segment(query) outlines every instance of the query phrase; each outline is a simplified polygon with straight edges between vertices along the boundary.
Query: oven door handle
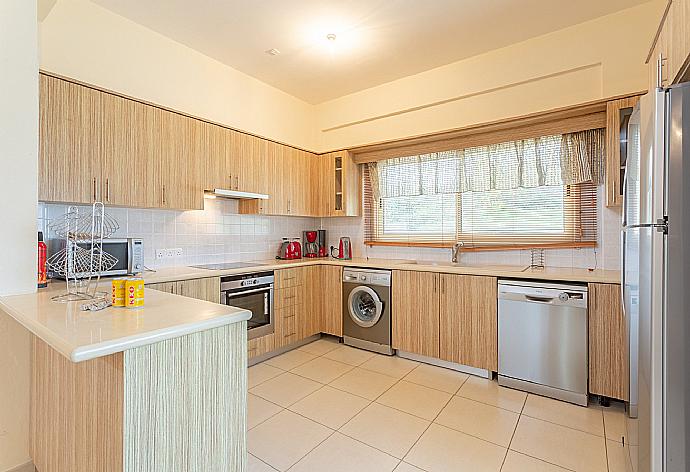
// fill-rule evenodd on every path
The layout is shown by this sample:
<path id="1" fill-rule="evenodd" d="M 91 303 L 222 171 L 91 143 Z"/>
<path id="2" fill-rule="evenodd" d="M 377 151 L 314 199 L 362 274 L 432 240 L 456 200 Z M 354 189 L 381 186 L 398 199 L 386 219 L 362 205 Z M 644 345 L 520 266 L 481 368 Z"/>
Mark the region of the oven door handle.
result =
<path id="1" fill-rule="evenodd" d="M 231 293 L 227 291 L 223 291 L 222 293 L 227 297 L 228 295 L 233 296 L 245 295 L 254 293 L 263 292 L 267 292 L 273 288 L 265 287 L 263 288 L 258 288 L 256 289 L 239 292 L 233 292 Z"/>

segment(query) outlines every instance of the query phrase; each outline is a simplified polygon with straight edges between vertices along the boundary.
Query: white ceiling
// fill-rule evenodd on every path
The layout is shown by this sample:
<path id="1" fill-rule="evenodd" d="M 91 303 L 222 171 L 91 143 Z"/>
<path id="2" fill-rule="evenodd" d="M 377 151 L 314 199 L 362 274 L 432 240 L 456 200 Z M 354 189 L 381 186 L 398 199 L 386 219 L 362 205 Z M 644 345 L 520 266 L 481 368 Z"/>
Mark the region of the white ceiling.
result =
<path id="1" fill-rule="evenodd" d="M 91 1 L 310 103 L 318 103 L 443 65 L 643 3 L 648 0 L 268 0 L 93 0 Z M 339 36 L 334 45 L 324 38 L 331 31 Z M 280 49 L 281 55 L 270 56 L 264 52 L 272 48 Z"/>

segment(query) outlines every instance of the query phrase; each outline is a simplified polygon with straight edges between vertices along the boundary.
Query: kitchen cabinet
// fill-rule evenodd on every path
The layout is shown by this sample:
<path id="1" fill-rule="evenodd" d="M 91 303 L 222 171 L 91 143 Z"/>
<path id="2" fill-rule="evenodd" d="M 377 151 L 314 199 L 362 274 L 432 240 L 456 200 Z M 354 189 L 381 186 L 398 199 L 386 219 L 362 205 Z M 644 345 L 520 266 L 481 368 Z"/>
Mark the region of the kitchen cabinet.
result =
<path id="1" fill-rule="evenodd" d="M 305 327 L 308 322 L 304 298 L 305 268 L 297 268 L 283 269 L 275 271 L 274 312 L 275 348 L 279 348 L 296 342 L 302 339 L 306 331 Z"/>
<path id="2" fill-rule="evenodd" d="M 227 157 L 229 153 L 230 135 L 231 131 L 220 126 L 211 123 L 201 122 L 200 128 L 199 138 L 196 143 L 198 147 L 197 153 L 201 156 L 201 186 L 203 190 L 222 189 L 229 189 L 230 179 L 229 163 Z"/>
<path id="3" fill-rule="evenodd" d="M 309 266 L 303 268 L 304 274 L 304 280 L 303 297 L 305 310 L 305 314 L 303 322 L 299 327 L 300 339 L 306 338 L 321 332 L 322 306 L 321 273 L 322 266 Z"/>
<path id="4" fill-rule="evenodd" d="M 590 283 L 588 290 L 589 362 L 589 389 L 590 393 L 627 401 L 628 397 L 629 362 L 628 357 L 626 324 L 621 305 L 620 284 L 606 284 Z"/>
<path id="5" fill-rule="evenodd" d="M 440 334 L 439 353 L 441 359 L 494 372 L 498 370 L 497 295 L 497 277 L 440 274 Z"/>
<path id="6" fill-rule="evenodd" d="M 690 77 L 690 0 L 669 0 L 658 30 L 658 34 L 652 46 L 649 57 L 650 90 L 657 86 L 657 63 L 660 57 L 662 61 L 662 85 L 667 86 L 685 81 Z"/>
<path id="7" fill-rule="evenodd" d="M 275 342 L 275 334 L 269 334 L 261 337 L 248 340 L 248 358 L 251 359 L 255 357 L 260 356 L 267 353 L 272 351 L 276 349 Z"/>
<path id="8" fill-rule="evenodd" d="M 319 156 L 323 161 L 321 187 L 323 191 L 321 197 L 325 203 L 324 212 L 319 216 L 361 216 L 361 172 L 359 166 L 355 164 L 350 153 L 346 151 L 339 151 Z"/>
<path id="9" fill-rule="evenodd" d="M 101 93 L 93 89 L 45 75 L 40 75 L 39 164 L 38 197 L 40 201 L 79 203 L 88 204 L 101 198 L 101 168 L 100 163 L 103 116 L 101 110 Z"/>
<path id="10" fill-rule="evenodd" d="M 220 277 L 210 277 L 208 278 L 192 279 L 186 280 L 151 284 L 147 284 L 145 288 L 162 291 L 191 298 L 208 301 L 215 303 L 220 303 Z"/>
<path id="11" fill-rule="evenodd" d="M 392 275 L 392 344 L 395 349 L 430 357 L 439 358 L 440 337 L 439 326 L 440 321 L 439 306 L 439 274 L 430 272 L 401 271 L 395 270 Z"/>
<path id="12" fill-rule="evenodd" d="M 327 334 L 342 337 L 343 314 L 342 293 L 342 267 L 336 266 L 323 265 L 319 266 L 320 270 L 320 306 L 321 318 L 320 322 L 321 332 Z"/>
<path id="13" fill-rule="evenodd" d="M 623 180 L 625 168 L 625 163 L 627 151 L 627 144 L 622 147 L 622 142 L 627 143 L 627 123 L 632 113 L 635 106 L 639 100 L 639 96 L 636 96 L 627 98 L 609 101 L 607 104 L 606 151 L 606 178 L 607 206 L 609 207 L 622 205 L 623 197 Z M 621 139 L 621 133 L 625 133 L 623 142 Z"/>

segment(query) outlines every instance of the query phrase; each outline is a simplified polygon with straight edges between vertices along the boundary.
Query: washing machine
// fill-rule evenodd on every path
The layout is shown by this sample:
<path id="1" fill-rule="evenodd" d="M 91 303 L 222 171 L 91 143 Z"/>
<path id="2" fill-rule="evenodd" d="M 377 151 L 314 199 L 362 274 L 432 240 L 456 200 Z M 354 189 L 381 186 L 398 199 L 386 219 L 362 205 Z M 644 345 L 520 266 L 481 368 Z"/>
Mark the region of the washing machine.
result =
<path id="1" fill-rule="evenodd" d="M 343 342 L 348 345 L 384 354 L 392 355 L 394 351 L 391 346 L 392 329 L 391 308 L 391 271 L 354 268 L 344 268 L 342 288 L 343 298 Z"/>

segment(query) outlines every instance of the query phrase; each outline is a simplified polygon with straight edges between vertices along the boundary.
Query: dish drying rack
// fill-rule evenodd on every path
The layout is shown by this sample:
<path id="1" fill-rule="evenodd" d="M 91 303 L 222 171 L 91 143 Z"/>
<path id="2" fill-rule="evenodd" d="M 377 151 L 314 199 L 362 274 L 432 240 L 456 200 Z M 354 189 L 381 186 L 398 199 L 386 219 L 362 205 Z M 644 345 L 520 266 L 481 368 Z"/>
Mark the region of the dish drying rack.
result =
<path id="1" fill-rule="evenodd" d="M 66 280 L 67 286 L 66 293 L 52 297 L 54 301 L 64 303 L 72 301 L 82 301 L 87 300 L 95 302 L 104 301 L 109 293 L 97 291 L 102 272 L 112 269 L 118 262 L 117 258 L 103 251 L 103 239 L 112 236 L 120 227 L 118 222 L 105 212 L 105 205 L 101 202 L 95 202 L 90 211 L 86 210 L 81 212 L 77 206 L 70 206 L 65 214 L 49 222 L 48 228 L 65 241 L 64 247 L 58 252 L 52 255 L 47 261 L 48 268 Z"/>

